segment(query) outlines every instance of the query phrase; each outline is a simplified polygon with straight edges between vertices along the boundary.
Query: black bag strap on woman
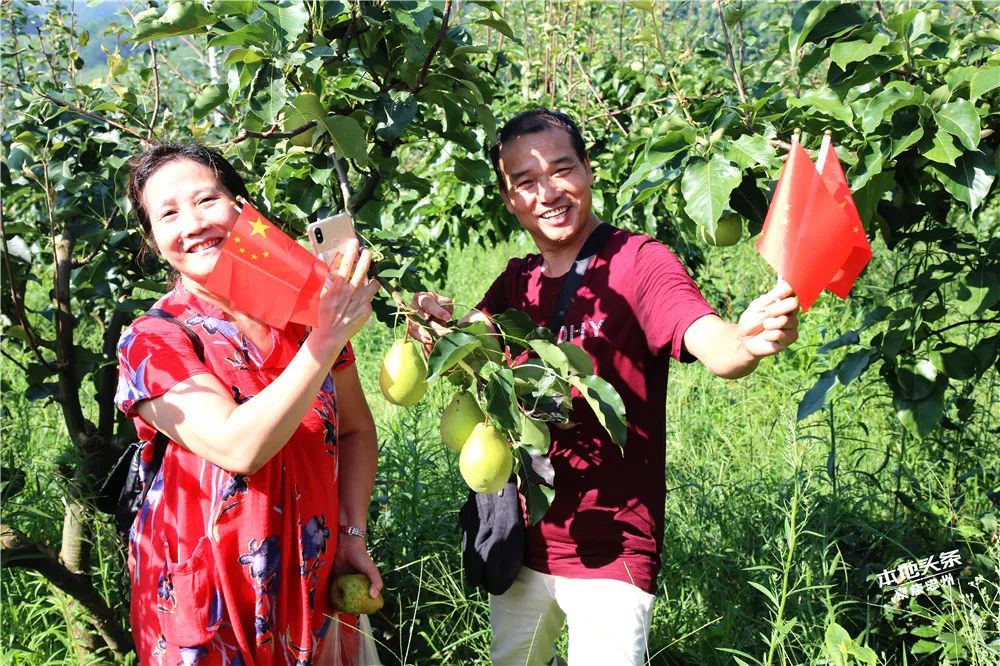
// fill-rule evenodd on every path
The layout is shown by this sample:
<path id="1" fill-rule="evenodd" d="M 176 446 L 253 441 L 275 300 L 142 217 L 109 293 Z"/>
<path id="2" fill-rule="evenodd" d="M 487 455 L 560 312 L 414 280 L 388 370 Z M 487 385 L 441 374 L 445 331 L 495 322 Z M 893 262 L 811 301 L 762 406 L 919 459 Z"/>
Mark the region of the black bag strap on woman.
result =
<path id="1" fill-rule="evenodd" d="M 142 452 L 147 442 L 137 441 L 129 444 L 116 462 L 98 490 L 95 500 L 95 506 L 99 511 L 114 516 L 118 533 L 123 542 L 127 542 L 128 533 L 135 518 L 145 499 L 152 481 L 158 472 L 164 456 L 169 438 L 157 431 L 152 441 L 153 455 L 146 479 L 151 483 L 143 484 L 140 475 Z M 152 308 L 145 314 L 169 321 L 182 329 L 188 337 L 199 360 L 205 362 L 203 342 L 188 326 L 166 311 L 158 308 Z"/>
<path id="2" fill-rule="evenodd" d="M 459 513 L 459 522 L 463 532 L 463 565 L 468 589 L 479 587 L 494 595 L 504 594 L 511 586 L 524 562 L 526 528 L 514 475 L 497 494 L 482 494 L 471 490 Z M 599 250 L 615 228 L 603 222 L 588 237 L 563 283 L 554 311 L 548 322 L 548 328 L 557 336 L 573 299 L 589 266 Z M 522 461 L 532 466 L 527 472 L 550 484 L 553 480 L 551 464 L 546 456 L 522 456 Z"/>

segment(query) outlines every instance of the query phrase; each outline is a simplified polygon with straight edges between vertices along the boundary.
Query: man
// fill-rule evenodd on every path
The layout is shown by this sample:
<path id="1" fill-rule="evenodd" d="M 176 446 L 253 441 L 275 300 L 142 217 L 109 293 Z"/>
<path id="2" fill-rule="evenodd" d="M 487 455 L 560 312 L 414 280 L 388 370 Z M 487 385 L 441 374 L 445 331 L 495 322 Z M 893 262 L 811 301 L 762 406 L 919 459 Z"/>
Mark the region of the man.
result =
<path id="1" fill-rule="evenodd" d="M 614 385 L 625 402 L 629 433 L 623 456 L 581 397 L 574 400 L 573 429 L 552 429 L 551 461 L 555 470 L 555 501 L 538 524 L 528 528 L 525 563 L 508 592 L 490 597 L 493 662 L 502 666 L 547 663 L 565 619 L 569 628 L 569 665 L 644 664 L 664 527 L 665 469 L 665 402 L 669 359 L 700 362 L 719 377 L 738 378 L 753 372 L 762 358 L 776 353 L 797 339 L 797 300 L 785 283 L 752 302 L 735 325 L 717 317 L 677 258 L 665 246 L 648 237 L 614 229 L 595 256 L 576 291 L 558 336 L 581 346 L 592 356 L 596 373 Z M 476 309 L 491 316 L 513 307 L 525 311 L 541 326 L 553 312 L 563 280 L 590 234 L 602 223 L 591 210 L 593 174 L 579 129 L 566 114 L 539 109 L 521 113 L 507 123 L 490 153 L 504 204 L 532 237 L 540 254 L 511 260 Z M 449 300 L 423 292 L 414 296 L 414 307 L 422 314 L 445 321 L 451 317 Z M 426 341 L 429 336 L 415 329 L 414 334 Z"/>

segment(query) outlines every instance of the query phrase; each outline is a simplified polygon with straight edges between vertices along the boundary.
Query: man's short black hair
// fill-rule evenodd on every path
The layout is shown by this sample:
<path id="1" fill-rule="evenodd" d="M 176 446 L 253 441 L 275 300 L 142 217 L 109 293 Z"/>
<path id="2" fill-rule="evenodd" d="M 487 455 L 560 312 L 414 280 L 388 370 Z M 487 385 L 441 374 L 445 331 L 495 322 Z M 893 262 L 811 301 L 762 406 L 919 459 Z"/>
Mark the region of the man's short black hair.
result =
<path id="1" fill-rule="evenodd" d="M 158 252 L 152 237 L 151 225 L 148 214 L 143 205 L 142 194 L 147 181 L 163 166 L 178 159 L 187 159 L 205 166 L 213 170 L 219 183 L 233 196 L 241 196 L 249 200 L 249 194 L 243 179 L 228 160 L 217 151 L 197 143 L 168 143 L 151 146 L 129 160 L 128 196 L 142 227 L 144 237 L 151 248 Z"/>
<path id="2" fill-rule="evenodd" d="M 522 136 L 557 128 L 565 131 L 569 134 L 574 151 L 581 162 L 586 161 L 587 157 L 584 140 L 577 125 L 567 114 L 543 108 L 537 108 L 519 113 L 512 118 L 499 130 L 497 142 L 489 150 L 489 154 L 496 177 L 501 191 L 506 191 L 506 187 L 499 163 L 501 151 L 504 145 Z"/>

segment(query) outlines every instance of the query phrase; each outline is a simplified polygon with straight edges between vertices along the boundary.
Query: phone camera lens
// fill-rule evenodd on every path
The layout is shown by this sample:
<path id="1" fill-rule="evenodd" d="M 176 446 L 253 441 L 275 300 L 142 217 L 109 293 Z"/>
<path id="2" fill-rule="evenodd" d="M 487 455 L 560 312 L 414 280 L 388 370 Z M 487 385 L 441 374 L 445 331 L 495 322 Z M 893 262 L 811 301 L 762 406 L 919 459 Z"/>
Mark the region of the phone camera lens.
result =
<path id="1" fill-rule="evenodd" d="M 322 231 L 319 229 L 315 229 L 314 231 L 314 235 L 317 243 L 318 243 L 322 244 L 324 239 Z"/>

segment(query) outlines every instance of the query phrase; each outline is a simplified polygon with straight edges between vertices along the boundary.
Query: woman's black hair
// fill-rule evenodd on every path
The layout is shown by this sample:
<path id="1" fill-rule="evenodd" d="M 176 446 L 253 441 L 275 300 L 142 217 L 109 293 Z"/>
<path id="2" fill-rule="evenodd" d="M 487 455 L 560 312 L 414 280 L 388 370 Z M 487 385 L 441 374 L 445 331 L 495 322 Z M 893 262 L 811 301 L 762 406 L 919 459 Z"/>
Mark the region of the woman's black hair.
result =
<path id="1" fill-rule="evenodd" d="M 142 200 L 143 190 L 149 179 L 164 165 L 178 159 L 187 159 L 211 168 L 214 172 L 220 184 L 233 196 L 241 196 L 248 199 L 249 195 L 244 180 L 236 171 L 232 164 L 217 151 L 196 143 L 168 143 L 149 147 L 129 161 L 128 197 L 139 219 L 146 240 L 150 247 L 157 251 L 153 241 L 150 221 Z"/>

